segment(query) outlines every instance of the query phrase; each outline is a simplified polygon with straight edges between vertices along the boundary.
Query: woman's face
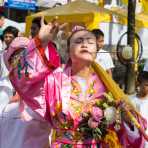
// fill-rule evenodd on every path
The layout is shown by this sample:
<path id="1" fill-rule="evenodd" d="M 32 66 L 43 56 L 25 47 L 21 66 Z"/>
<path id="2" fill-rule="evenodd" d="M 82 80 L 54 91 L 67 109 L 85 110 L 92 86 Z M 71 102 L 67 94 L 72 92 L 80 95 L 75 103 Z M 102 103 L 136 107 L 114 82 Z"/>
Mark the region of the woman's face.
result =
<path id="1" fill-rule="evenodd" d="M 96 39 L 94 35 L 90 32 L 86 30 L 82 30 L 77 32 L 71 37 L 70 41 L 69 54 L 69 55 L 72 61 L 72 62 L 76 62 L 78 63 L 82 61 L 91 62 L 95 60 L 96 56 L 97 47 L 96 43 Z"/>

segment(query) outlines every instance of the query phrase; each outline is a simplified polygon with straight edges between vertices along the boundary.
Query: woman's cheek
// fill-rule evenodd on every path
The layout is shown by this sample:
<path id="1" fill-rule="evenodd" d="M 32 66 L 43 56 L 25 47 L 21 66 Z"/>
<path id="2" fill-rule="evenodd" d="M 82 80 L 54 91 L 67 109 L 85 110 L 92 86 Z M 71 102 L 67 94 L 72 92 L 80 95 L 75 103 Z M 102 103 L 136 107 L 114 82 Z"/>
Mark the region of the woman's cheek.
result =
<path id="1" fill-rule="evenodd" d="M 93 59 L 96 59 L 97 55 L 96 53 L 93 53 L 92 57 L 93 55 Z"/>

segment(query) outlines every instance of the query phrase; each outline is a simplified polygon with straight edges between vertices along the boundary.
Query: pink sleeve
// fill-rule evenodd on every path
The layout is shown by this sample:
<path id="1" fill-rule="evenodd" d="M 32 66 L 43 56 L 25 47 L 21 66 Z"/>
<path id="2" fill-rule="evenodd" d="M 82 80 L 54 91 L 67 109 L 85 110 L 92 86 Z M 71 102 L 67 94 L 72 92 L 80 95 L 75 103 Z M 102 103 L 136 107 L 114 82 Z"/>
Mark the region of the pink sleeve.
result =
<path id="1" fill-rule="evenodd" d="M 39 113 L 42 117 L 45 117 L 46 111 L 46 105 L 44 89 L 44 85 L 45 77 L 53 71 L 47 67 L 44 62 L 39 51 L 38 49 L 37 51 L 36 45 L 34 40 L 31 40 L 26 51 L 25 62 L 26 60 L 28 65 L 27 69 L 28 75 L 26 78 L 25 71 L 25 67 L 21 70 L 20 77 L 19 79 L 18 71 L 18 67 L 12 70 L 10 74 L 10 78 L 13 85 L 20 96 L 26 103 L 28 105 L 35 111 Z M 58 56 L 54 59 L 50 56 L 48 62 L 54 64 L 54 68 L 58 67 L 61 64 L 56 61 L 59 61 L 59 57 Z M 57 54 L 55 49 L 50 46 L 52 44 L 51 43 L 48 45 L 49 53 L 50 54 L 52 55 L 52 51 L 54 54 Z M 24 58 L 22 63 L 24 64 Z M 50 47 L 52 49 L 50 52 Z"/>

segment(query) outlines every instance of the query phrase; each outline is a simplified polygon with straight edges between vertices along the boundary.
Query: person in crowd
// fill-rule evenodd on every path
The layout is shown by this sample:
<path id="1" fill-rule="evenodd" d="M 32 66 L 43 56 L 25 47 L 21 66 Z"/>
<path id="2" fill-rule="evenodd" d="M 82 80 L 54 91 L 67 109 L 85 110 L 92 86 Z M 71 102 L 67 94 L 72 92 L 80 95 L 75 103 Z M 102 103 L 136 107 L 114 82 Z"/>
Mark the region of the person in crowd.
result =
<path id="1" fill-rule="evenodd" d="M 13 48 L 12 52 L 8 48 L 8 52 L 6 59 L 7 66 L 10 71 L 10 77 L 11 81 L 15 88 L 19 93 L 22 100 L 44 119 L 46 119 L 53 130 L 52 139 L 50 147 L 52 148 L 69 147 L 102 147 L 103 145 L 102 141 L 98 139 L 93 138 L 88 135 L 83 135 L 83 131 L 77 130 L 82 117 L 82 113 L 84 113 L 92 107 L 93 110 L 94 101 L 100 101 L 104 93 L 108 91 L 114 91 L 104 82 L 109 81 L 107 82 L 111 83 L 111 76 L 109 80 L 105 79 L 109 77 L 99 64 L 97 68 L 93 67 L 94 62 L 93 62 L 96 57 L 97 47 L 97 43 L 95 35 L 91 32 L 85 29 L 77 30 L 71 34 L 67 42 L 68 50 L 70 58 L 65 66 L 61 67 L 59 63 L 59 56 L 52 56 L 57 54 L 51 43 L 55 32 L 58 26 L 55 26 L 56 22 L 49 23 L 48 25 L 45 25 L 42 18 L 41 28 L 38 36 L 29 42 L 26 50 L 19 48 Z M 126 125 L 126 121 L 122 124 L 123 128 L 119 136 L 113 140 L 118 146 L 121 144 L 124 148 L 131 147 L 135 147 L 139 148 L 143 146 L 143 137 L 140 132 L 138 132 L 136 127 L 131 127 L 132 123 L 128 122 Z M 99 119 L 98 115 L 95 120 L 92 120 L 88 122 L 90 128 L 94 128 L 95 124 Z M 115 136 L 119 132 L 114 129 L 113 135 Z M 29 53 L 24 57 L 22 56 L 22 52 Z M 23 43 L 23 38 L 19 40 Z M 101 117 L 101 111 L 99 111 L 100 115 Z M 119 145 L 118 140 L 121 141 Z M 49 50 L 46 52 L 47 48 Z"/>
<path id="2" fill-rule="evenodd" d="M 10 113 L 12 114 L 13 110 L 12 112 L 10 111 L 8 115 L 8 111 L 4 116 L 4 111 L 7 106 L 10 102 L 11 98 L 14 96 L 14 92 L 15 92 L 13 87 L 10 81 L 9 76 L 9 72 L 6 66 L 6 64 L 4 58 L 5 53 L 6 55 L 7 50 L 8 47 L 14 38 L 17 37 L 18 30 L 15 28 L 11 26 L 9 26 L 4 30 L 4 34 L 3 36 L 5 44 L 6 45 L 7 45 L 7 49 L 6 46 L 5 46 L 5 50 L 3 46 L 3 49 L 0 55 L 0 147 L 7 147 L 6 143 L 6 139 L 2 139 L 2 136 L 4 136 L 4 134 L 5 133 L 5 135 L 8 135 L 9 132 L 10 135 L 10 129 L 7 130 L 7 133 L 6 133 L 2 130 L 6 129 L 8 124 L 9 124 L 9 126 L 13 124 L 10 123 L 10 119 L 8 122 L 8 117 L 10 114 Z"/>
<path id="3" fill-rule="evenodd" d="M 92 32 L 96 37 L 97 38 L 97 42 L 98 54 L 97 52 L 96 62 L 100 64 L 111 76 L 112 74 L 112 68 L 114 68 L 114 66 L 111 56 L 107 51 L 103 50 L 104 44 L 104 33 L 99 29 L 93 29 Z"/>
<path id="4" fill-rule="evenodd" d="M 0 147 L 3 148 L 11 148 L 12 146 L 16 148 L 33 148 L 31 147 L 39 148 L 43 148 L 48 147 L 49 143 L 49 139 L 50 129 L 48 124 L 31 110 L 26 104 L 22 102 L 17 92 L 14 96 L 15 91 L 11 84 L 10 80 L 9 79 L 9 72 L 7 69 L 6 64 L 4 59 L 6 58 L 7 48 L 6 48 L 4 53 L 3 54 L 1 59 L 3 59 L 3 63 L 1 66 L 2 70 L 1 68 L 0 85 L 1 83 L 0 90 Z M 9 48 L 9 51 L 11 48 L 11 52 L 15 49 L 22 48 L 26 48 L 29 42 L 29 39 L 20 39 L 23 37 L 19 37 L 19 38 L 14 39 L 14 41 Z M 10 36 L 10 31 L 15 30 L 8 28 L 6 29 L 5 34 L 9 34 Z M 10 42 L 7 38 L 6 42 L 8 46 Z M 5 69 L 8 72 L 4 72 L 4 67 Z M 30 137 L 29 139 L 27 138 Z"/>
<path id="5" fill-rule="evenodd" d="M 139 74 L 138 79 L 139 88 L 137 93 L 136 96 L 132 97 L 131 100 L 137 109 L 146 120 L 148 124 L 148 110 L 147 112 L 148 106 L 148 71 L 143 71 Z M 148 142 L 145 142 L 145 144 L 144 148 L 147 148 L 148 146 Z M 148 135 L 148 126 L 147 124 L 146 132 Z"/>
<path id="6" fill-rule="evenodd" d="M 41 21 L 41 17 L 36 17 L 38 18 L 34 18 L 32 21 L 31 30 L 31 38 L 33 38 L 37 35 L 38 35 L 41 25 L 40 23 Z M 45 24 L 48 24 L 46 23 L 48 22 L 44 21 Z"/>
<path id="7" fill-rule="evenodd" d="M 8 103 L 10 100 L 10 99 L 13 95 L 14 90 L 9 79 L 9 72 L 6 66 L 4 59 L 4 55 L 6 54 L 7 50 L 7 49 L 14 38 L 17 37 L 18 31 L 18 29 L 14 27 L 11 26 L 7 27 L 4 31 L 3 38 L 4 36 L 4 42 L 6 45 L 7 46 L 3 52 L 1 52 L 0 57 L 0 88 L 1 86 L 0 93 L 0 114 L 4 108 Z"/>
<path id="8" fill-rule="evenodd" d="M 39 31 L 41 27 L 41 17 L 37 17 L 33 19 L 31 27 L 31 38 L 33 38 L 38 35 Z M 53 46 L 53 48 L 56 48 L 57 50 L 57 46 L 56 43 L 52 42 Z M 44 23 L 47 24 L 47 23 L 44 19 Z"/>
<path id="9" fill-rule="evenodd" d="M 61 58 L 61 63 L 64 64 L 65 64 L 68 59 L 68 57 L 67 53 L 65 49 L 67 48 L 67 35 L 65 31 L 63 30 L 59 30 L 55 39 L 54 40 L 55 44 L 56 42 L 58 52 Z"/>
<path id="10" fill-rule="evenodd" d="M 3 32 L 3 38 L 4 46 L 3 44 L 4 47 L 3 48 L 4 50 L 8 48 L 13 39 L 17 37 L 18 35 L 19 30 L 15 27 L 11 26 L 8 26 Z"/>

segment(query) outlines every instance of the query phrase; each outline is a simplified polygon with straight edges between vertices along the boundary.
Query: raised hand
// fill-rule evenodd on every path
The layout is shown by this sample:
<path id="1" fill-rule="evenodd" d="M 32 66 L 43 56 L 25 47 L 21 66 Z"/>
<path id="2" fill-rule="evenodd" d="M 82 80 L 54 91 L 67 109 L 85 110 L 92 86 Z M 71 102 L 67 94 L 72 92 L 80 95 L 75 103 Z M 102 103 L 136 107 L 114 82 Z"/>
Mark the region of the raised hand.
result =
<path id="1" fill-rule="evenodd" d="M 49 44 L 47 43 L 51 40 L 52 42 L 53 38 L 58 31 L 59 25 L 57 22 L 57 18 L 56 18 L 51 22 L 50 22 L 46 25 L 44 22 L 44 17 L 42 17 L 41 22 L 41 27 L 39 33 L 39 38 L 41 41 L 43 45 Z"/>

